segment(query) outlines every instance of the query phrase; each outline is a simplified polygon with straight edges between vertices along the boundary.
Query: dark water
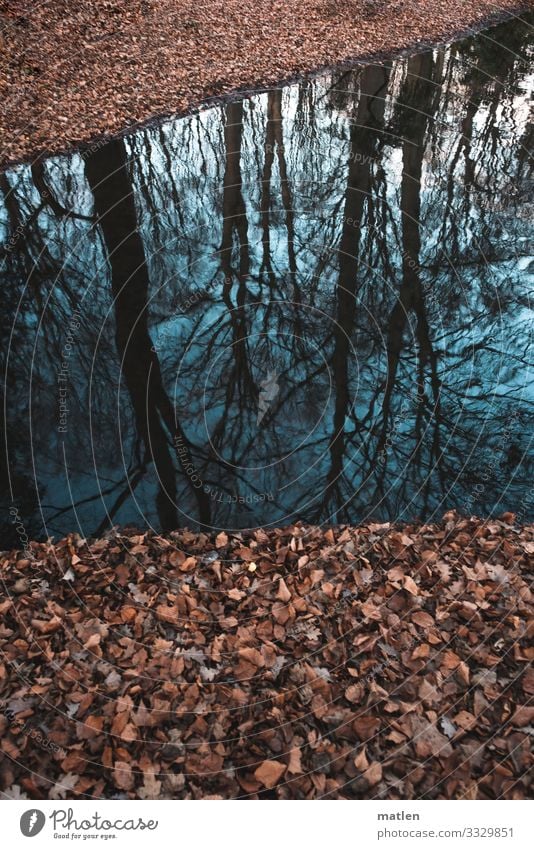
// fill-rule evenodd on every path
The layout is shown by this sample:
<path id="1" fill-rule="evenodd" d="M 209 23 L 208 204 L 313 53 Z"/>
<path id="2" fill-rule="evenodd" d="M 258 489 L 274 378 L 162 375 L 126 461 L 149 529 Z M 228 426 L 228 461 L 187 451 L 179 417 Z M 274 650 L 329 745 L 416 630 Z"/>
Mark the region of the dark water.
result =
<path id="1" fill-rule="evenodd" d="M 512 22 L 451 46 L 393 62 L 329 74 L 137 132 L 124 139 L 8 172 L 0 177 L 0 225 L 2 272 L 1 350 L 7 456 L 2 455 L 2 541 L 19 545 L 24 533 L 40 537 L 77 531 L 87 536 L 113 525 L 246 527 L 301 520 L 331 523 L 437 517 L 450 508 L 483 516 L 514 510 L 522 520 L 532 516 L 532 287 L 534 271 L 530 93 L 528 23 Z"/>

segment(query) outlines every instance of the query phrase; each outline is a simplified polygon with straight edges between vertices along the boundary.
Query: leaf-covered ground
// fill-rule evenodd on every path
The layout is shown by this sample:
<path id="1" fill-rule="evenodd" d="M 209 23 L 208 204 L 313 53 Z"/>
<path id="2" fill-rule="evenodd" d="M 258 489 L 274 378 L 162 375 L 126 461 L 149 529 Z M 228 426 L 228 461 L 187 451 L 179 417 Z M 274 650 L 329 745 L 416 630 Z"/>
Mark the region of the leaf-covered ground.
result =
<path id="1" fill-rule="evenodd" d="M 326 529 L 302 526 L 213 537 L 182 530 L 167 536 L 125 531 L 91 543 L 73 535 L 57 543 L 32 544 L 32 559 L 18 552 L 2 556 L 0 707 L 1 750 L 0 789 L 10 798 L 207 798 L 523 798 L 528 795 L 534 713 L 532 569 L 534 558 L 534 526 L 516 527 L 510 514 L 487 523 L 448 514 L 439 525 L 399 526 L 384 524 Z"/>
<path id="2" fill-rule="evenodd" d="M 42 150 L 55 152 L 148 119 L 155 115 L 181 113 L 211 98 L 256 85 L 270 85 L 320 67 L 445 39 L 503 16 L 532 8 L 532 0 L 395 0 L 293 0 L 289 5 L 287 0 L 150 0 L 52 0 L 31 4 L 24 0 L 0 0 L 0 163 L 31 156 Z"/>

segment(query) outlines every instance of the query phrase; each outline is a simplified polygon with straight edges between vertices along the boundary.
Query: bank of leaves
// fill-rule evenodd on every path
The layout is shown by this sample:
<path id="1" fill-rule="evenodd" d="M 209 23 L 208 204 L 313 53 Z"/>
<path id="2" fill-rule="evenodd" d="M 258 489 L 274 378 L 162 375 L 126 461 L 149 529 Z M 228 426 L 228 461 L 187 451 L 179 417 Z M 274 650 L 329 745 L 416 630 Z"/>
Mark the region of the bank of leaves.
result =
<path id="1" fill-rule="evenodd" d="M 527 796 L 534 717 L 532 569 L 534 558 L 534 526 L 517 527 L 511 514 L 485 522 L 448 513 L 440 524 L 398 526 L 383 524 L 325 529 L 300 525 L 280 529 L 211 535 L 180 530 L 164 538 L 151 532 L 114 531 L 105 538 L 90 542 L 73 535 L 57 543 L 31 543 L 32 556 L 16 551 L 1 556 L 0 641 L 0 788 L 8 798 L 388 798 L 523 798 Z"/>

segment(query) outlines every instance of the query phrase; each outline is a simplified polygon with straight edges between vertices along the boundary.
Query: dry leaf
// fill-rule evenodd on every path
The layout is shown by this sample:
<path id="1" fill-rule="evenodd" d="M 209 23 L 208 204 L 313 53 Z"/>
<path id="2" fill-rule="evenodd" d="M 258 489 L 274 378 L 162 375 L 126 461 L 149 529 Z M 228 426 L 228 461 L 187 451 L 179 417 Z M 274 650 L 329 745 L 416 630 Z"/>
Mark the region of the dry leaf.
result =
<path id="1" fill-rule="evenodd" d="M 270 789 L 277 785 L 286 770 L 286 766 L 278 761 L 270 760 L 266 760 L 255 770 L 254 775 L 259 782 L 265 787 Z"/>

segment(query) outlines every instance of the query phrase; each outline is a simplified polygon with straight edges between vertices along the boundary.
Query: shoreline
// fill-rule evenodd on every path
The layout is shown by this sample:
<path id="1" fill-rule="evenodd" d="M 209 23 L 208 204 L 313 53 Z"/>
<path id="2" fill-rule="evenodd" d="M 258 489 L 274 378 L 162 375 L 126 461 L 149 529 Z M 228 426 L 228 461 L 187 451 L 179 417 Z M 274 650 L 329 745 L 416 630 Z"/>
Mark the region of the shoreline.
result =
<path id="1" fill-rule="evenodd" d="M 338 70 L 409 55 L 481 32 L 534 9 L 532 2 L 503 2 L 496 5 L 482 0 L 470 3 L 465 24 L 459 28 L 455 3 L 447 3 L 447 13 L 440 7 L 431 11 L 437 22 L 425 20 L 420 14 L 425 11 L 425 0 L 412 0 L 410 14 L 418 9 L 420 18 L 396 30 L 398 19 L 386 20 L 387 10 L 358 18 L 358 24 L 349 24 L 348 34 L 356 47 L 352 53 L 342 52 L 347 39 L 345 13 L 338 13 L 344 24 L 337 40 L 331 38 L 323 50 L 306 43 L 303 49 L 298 48 L 274 65 L 270 56 L 262 63 L 257 52 L 262 45 L 255 43 L 249 54 L 247 43 L 243 43 L 243 64 L 238 68 L 217 58 L 217 44 L 206 52 L 194 54 L 195 66 L 179 61 L 165 69 L 168 73 L 157 92 L 150 88 L 153 81 L 145 66 L 134 60 L 130 73 L 137 74 L 135 90 L 114 89 L 112 84 L 131 62 L 120 63 L 112 49 L 128 32 L 115 32 L 83 47 L 78 69 L 82 78 L 74 87 L 69 76 L 49 79 L 45 74 L 23 84 L 21 91 L 31 99 L 25 102 L 7 95 L 0 107 L 0 136 L 13 139 L 0 150 L 0 171 L 34 160 L 103 145 L 113 137 L 128 135 L 137 130 L 203 111 L 208 108 L 305 79 L 312 79 L 332 69 Z M 9 93 L 10 83 L 17 87 L 17 72 L 6 67 L 20 61 L 38 63 L 27 67 L 39 68 L 47 48 L 46 37 L 40 48 L 30 45 L 21 55 L 15 44 L 11 60 L 0 69 L 0 92 Z M 93 76 L 91 50 L 104 39 L 110 54 L 101 75 Z M 299 5 L 319 6 L 317 0 L 299 0 Z M 352 5 L 356 11 L 370 4 L 357 0 Z M 218 79 L 216 73 L 219 60 L 226 79 Z M 304 37 L 307 23 L 299 23 L 296 30 Z M 365 27 L 372 24 L 374 35 L 369 38 Z M 104 72 L 111 73 L 112 79 L 101 80 Z M 242 0 L 233 0 L 231 6 L 242 6 Z M 53 107 L 45 103 L 46 94 Z M 48 109 L 52 113 L 42 119 Z M 196 81 L 203 84 L 201 92 Z"/>
<path id="2" fill-rule="evenodd" d="M 417 518 L 402 521 L 379 519 L 337 524 L 313 524 L 300 520 L 289 524 L 252 526 L 244 528 L 215 528 L 211 529 L 180 526 L 172 531 L 159 531 L 153 528 L 134 525 L 115 525 L 102 534 L 81 536 L 76 529 L 57 537 L 52 536 L 37 538 L 31 537 L 17 529 L 20 544 L 0 548 L 0 569 L 16 567 L 22 559 L 26 566 L 34 563 L 42 556 L 55 557 L 55 550 L 73 546 L 98 546 L 102 543 L 110 544 L 115 540 L 127 540 L 142 536 L 150 537 L 164 546 L 175 545 L 179 539 L 186 548 L 185 540 L 189 540 L 195 546 L 212 546 L 217 549 L 216 539 L 223 535 L 229 538 L 245 540 L 254 538 L 255 533 L 261 534 L 263 542 L 275 543 L 278 537 L 294 533 L 304 541 L 321 534 L 328 538 L 348 533 L 374 533 L 376 528 L 381 533 L 422 534 L 446 527 L 448 532 L 461 527 L 471 526 L 475 531 L 475 538 L 483 528 L 491 533 L 516 535 L 520 538 L 532 539 L 530 553 L 534 554 L 534 519 L 523 511 L 502 513 L 498 515 L 468 514 L 451 507 L 440 516 L 434 516 L 426 520 Z M 13 524 L 17 523 L 18 511 L 14 506 L 10 511 L 14 514 Z"/>

